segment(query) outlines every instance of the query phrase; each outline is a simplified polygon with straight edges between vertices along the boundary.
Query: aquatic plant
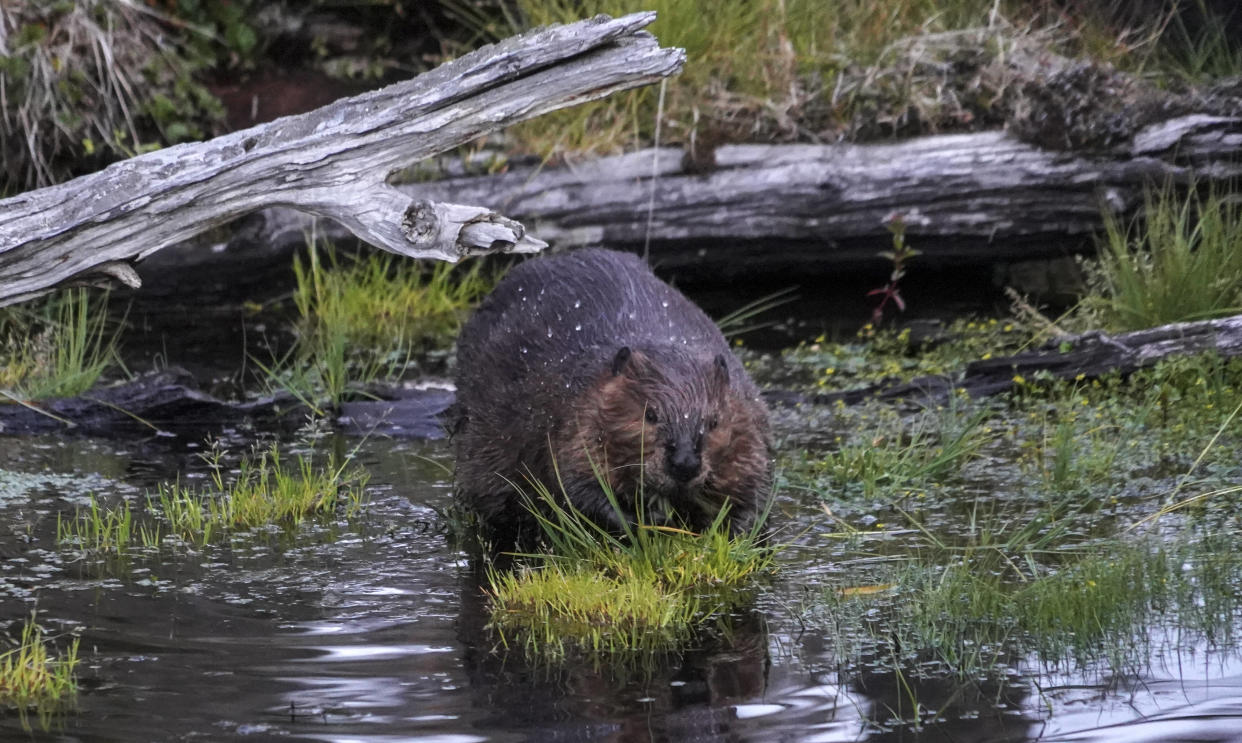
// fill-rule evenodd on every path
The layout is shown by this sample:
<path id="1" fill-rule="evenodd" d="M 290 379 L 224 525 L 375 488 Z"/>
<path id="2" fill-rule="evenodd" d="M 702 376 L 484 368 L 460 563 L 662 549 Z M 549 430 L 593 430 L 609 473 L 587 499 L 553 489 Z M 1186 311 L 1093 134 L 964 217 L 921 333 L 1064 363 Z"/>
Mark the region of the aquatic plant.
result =
<path id="1" fill-rule="evenodd" d="M 1233 647 L 1237 613 L 1242 607 L 1234 587 L 1242 575 L 1242 560 L 1230 546 L 1237 535 L 1236 521 L 1210 516 L 1209 506 L 1220 516 L 1233 512 L 1242 485 L 1203 489 L 1205 484 L 1188 478 L 1219 444 L 1242 408 L 1241 402 L 1219 419 L 1215 432 L 1172 491 L 1159 494 L 1171 503 L 1107 536 L 1085 540 L 1085 534 L 1100 521 L 1096 494 L 1040 501 L 1036 511 L 1017 508 L 972 509 L 967 539 L 953 539 L 900 509 L 891 533 L 908 532 L 901 554 L 873 574 L 873 587 L 841 584 L 825 593 L 822 604 L 811 609 L 816 621 L 835 627 L 861 627 L 838 639 L 839 653 L 858 662 L 879 663 L 896 674 L 944 675 L 971 685 L 1013 669 L 1037 672 L 1040 667 L 1093 669 L 1113 678 L 1140 671 L 1152 659 L 1150 643 L 1165 634 L 1177 638 L 1164 640 L 1180 646 L 1204 641 L 1221 650 Z M 1172 537 L 1152 528 L 1156 520 L 1184 516 Z M 1226 447 L 1236 455 L 1237 441 Z M 1200 492 L 1182 496 L 1183 488 Z"/>
<path id="2" fill-rule="evenodd" d="M 867 498 L 921 488 L 955 474 L 979 455 L 981 451 L 996 435 L 986 422 L 991 414 L 986 408 L 969 410 L 955 399 L 949 405 L 928 409 L 910 418 L 880 415 L 833 450 L 818 456 L 789 457 L 786 461 L 786 478 L 813 482 L 815 488 L 843 494 L 856 492 Z"/>
<path id="3" fill-rule="evenodd" d="M 1083 323 L 1114 330 L 1136 330 L 1175 322 L 1208 319 L 1242 312 L 1242 210 L 1230 199 L 1211 191 L 1203 196 L 1193 189 L 1183 195 L 1171 186 L 1146 192 L 1142 217 L 1125 226 L 1109 213 L 1105 214 L 1105 232 L 1097 261 L 1089 264 L 1089 280 L 1094 292 L 1082 304 Z"/>
<path id="4" fill-rule="evenodd" d="M 60 292 L 32 303 L 0 309 L 0 391 L 8 397 L 27 400 L 78 395 L 92 387 L 106 370 L 120 362 L 116 352 L 116 334 L 111 330 L 106 311 L 107 295 L 93 294 L 84 288 Z"/>
<path id="5" fill-rule="evenodd" d="M 968 686 L 1047 668 L 1092 670 L 1112 678 L 1139 671 L 1152 657 L 1151 641 L 1179 648 L 1206 642 L 1211 649 L 1233 649 L 1239 603 L 1234 585 L 1242 576 L 1242 562 L 1228 544 L 1237 537 L 1242 441 L 1236 421 L 1242 413 L 1242 360 L 1207 354 L 1169 359 L 1132 373 L 1064 381 L 1036 376 L 1016 382 L 1014 392 L 984 401 L 954 398 L 957 421 L 981 420 L 983 441 L 930 478 L 915 479 L 938 441 L 934 407 L 914 415 L 877 403 L 835 409 L 832 427 L 840 433 L 834 444 L 788 457 L 785 487 L 818 492 L 833 523 L 822 536 L 839 551 L 842 564 L 858 563 L 809 610 L 811 624 L 827 628 L 849 662 L 905 677 L 946 677 Z M 887 353 L 919 355 L 927 350 L 892 343 Z M 886 363 L 875 349 L 865 349 L 869 365 Z M 920 707 L 910 682 L 911 709 Z"/>
<path id="6" fill-rule="evenodd" d="M 1242 577 L 1242 560 L 1218 538 L 1206 537 L 1167 542 L 1156 538 L 1102 540 L 1087 549 L 1060 549 L 1047 554 L 1037 573 L 1026 573 L 1027 561 L 1012 560 L 995 551 L 963 550 L 938 566 L 919 559 L 881 572 L 874 591 L 843 585 L 831 587 L 811 613 L 812 623 L 857 628 L 839 639 L 842 656 L 856 660 L 877 659 L 897 672 L 940 675 L 973 682 L 1016 667 L 1075 667 L 1122 675 L 1142 667 L 1150 657 L 1149 642 L 1162 631 L 1179 634 L 1182 643 L 1209 637 L 1221 647 L 1231 642 L 1234 615 L 1242 606 L 1231 586 Z M 866 622 L 854 622 L 861 613 L 869 617 Z"/>
<path id="7" fill-rule="evenodd" d="M 235 475 L 226 479 L 222 463 L 225 453 L 216 441 L 204 457 L 211 468 L 211 488 L 202 490 L 193 489 L 179 482 L 161 485 L 155 494 L 148 499 L 149 510 L 159 514 L 171 532 L 190 542 L 207 543 L 217 534 L 267 525 L 298 526 L 306 519 L 335 513 L 343 505 L 346 518 L 354 518 L 365 505 L 365 490 L 368 474 L 347 456 L 342 462 L 316 466 L 312 454 L 296 454 L 292 463 L 283 458 L 276 442 L 242 456 Z"/>
<path id="8" fill-rule="evenodd" d="M 699 534 L 675 527 L 646 524 L 641 511 L 635 524 L 625 523 L 622 534 L 614 534 L 600 527 L 541 483 L 532 483 L 527 505 L 538 521 L 545 544 L 540 552 L 521 554 L 522 562 L 513 570 L 488 569 L 488 592 L 491 602 L 491 626 L 504 645 L 519 644 L 530 658 L 560 663 L 570 655 L 607 656 L 618 662 L 676 649 L 694 635 L 706 620 L 739 604 L 754 579 L 771 568 L 774 550 L 763 542 L 764 512 L 750 532 L 731 536 L 724 508 L 710 527 Z M 623 514 L 614 494 L 601 477 L 600 484 L 618 514 Z"/>
<path id="9" fill-rule="evenodd" d="M 204 545 L 220 535 L 270 525 L 295 527 L 308 519 L 330 516 L 342 509 L 347 520 L 355 518 L 366 506 L 367 471 L 354 464 L 352 455 L 325 465 L 316 465 L 313 454 L 296 454 L 291 463 L 274 443 L 241 456 L 235 474 L 226 478 L 224 464 L 227 453 L 217 441 L 203 457 L 211 469 L 210 487 L 194 488 L 180 481 L 162 484 L 145 498 L 143 513 L 136 518 L 127 500 L 107 509 L 92 495 L 88 509 L 76 511 L 72 518 L 57 516 L 57 542 L 75 547 L 88 557 L 126 560 L 134 550 L 155 551 L 165 546 L 165 538 L 171 536 L 183 542 Z"/>
<path id="10" fill-rule="evenodd" d="M 97 496 L 91 494 L 88 509 L 76 511 L 72 518 L 65 518 L 63 514 L 57 514 L 57 543 L 74 545 L 84 553 L 97 556 L 126 558 L 134 545 L 153 550 L 159 546 L 161 539 L 159 524 L 135 523 L 129 501 L 122 500 L 119 505 L 109 508 L 101 508 Z"/>
<path id="11" fill-rule="evenodd" d="M 322 412 L 318 403 L 325 399 L 334 406 L 351 395 L 363 394 L 368 382 L 399 379 L 410 365 L 429 351 L 449 347 L 469 308 L 478 302 L 495 282 L 478 260 L 465 267 L 437 261 L 431 266 L 380 252 L 340 259 L 331 245 L 323 250 L 311 239 L 306 260 L 295 259 L 294 269 L 297 285 L 293 296 L 298 315 L 295 345 L 284 358 L 269 364 L 259 363 L 271 385 L 285 388 L 314 410 Z"/>
<path id="12" fill-rule="evenodd" d="M 0 707 L 16 709 L 25 724 L 28 715 L 33 709 L 46 729 L 52 716 L 72 705 L 77 693 L 76 668 L 79 662 L 78 654 L 79 640 L 75 638 L 58 658 L 49 653 L 43 630 L 33 615 L 23 624 L 20 642 L 16 648 L 0 653 Z"/>
<path id="13" fill-rule="evenodd" d="M 803 386 L 819 389 L 842 389 L 884 381 L 907 381 L 920 376 L 954 374 L 968 362 L 1016 352 L 1028 343 L 1032 332 L 1021 322 L 1014 319 L 965 317 L 954 320 L 932 331 L 927 341 L 916 340 L 910 328 L 880 328 L 871 323 L 866 324 L 849 341 L 834 341 L 823 335 L 783 352 L 778 359 L 770 359 L 766 362 L 779 367 L 767 370 L 771 374 L 779 374 L 784 386 Z"/>

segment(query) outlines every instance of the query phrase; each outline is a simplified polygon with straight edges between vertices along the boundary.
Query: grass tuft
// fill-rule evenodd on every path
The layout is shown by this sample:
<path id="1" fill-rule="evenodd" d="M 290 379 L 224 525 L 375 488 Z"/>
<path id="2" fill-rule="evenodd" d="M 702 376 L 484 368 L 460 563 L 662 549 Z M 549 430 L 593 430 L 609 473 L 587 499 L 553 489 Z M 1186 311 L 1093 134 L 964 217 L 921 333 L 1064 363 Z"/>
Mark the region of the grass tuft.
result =
<path id="1" fill-rule="evenodd" d="M 211 485 L 199 490 L 177 482 L 162 485 L 146 498 L 144 518 L 136 520 L 127 501 L 111 508 L 101 508 L 93 496 L 88 510 L 77 512 L 72 519 L 58 519 L 58 543 L 73 545 L 89 556 L 126 559 L 134 549 L 157 551 L 169 535 L 185 543 L 206 545 L 219 535 L 271 525 L 294 528 L 308 519 L 326 517 L 343 508 L 346 519 L 353 519 L 365 508 L 367 472 L 353 463 L 351 455 L 339 463 L 318 466 L 311 454 L 298 454 L 290 461 L 282 455 L 276 443 L 241 457 L 236 473 L 226 478 L 222 462 L 226 453 L 216 442 L 204 458 L 212 468 Z"/>
<path id="2" fill-rule="evenodd" d="M 0 390 L 20 400 L 75 396 L 91 388 L 105 371 L 119 362 L 116 350 L 116 336 L 110 332 L 106 309 L 106 296 L 91 293 L 85 289 L 75 289 L 56 294 L 27 306 L 0 309 Z"/>
<path id="3" fill-rule="evenodd" d="M 1142 220 L 1124 226 L 1111 216 L 1106 216 L 1106 229 L 1098 261 L 1091 270 L 1094 295 L 1085 299 L 1082 311 L 1091 319 L 1115 331 L 1137 330 L 1175 322 L 1209 319 L 1242 312 L 1242 209 L 1232 200 L 1211 191 L 1202 196 L 1192 190 L 1186 197 L 1168 187 L 1147 193 Z"/>
<path id="4" fill-rule="evenodd" d="M 530 657 L 557 663 L 572 655 L 619 659 L 648 657 L 655 653 L 673 650 L 685 643 L 706 620 L 736 607 L 757 576 L 771 569 L 774 550 L 763 544 L 762 519 L 746 534 L 731 535 L 725 509 L 703 533 L 643 523 L 642 513 L 620 536 L 606 531 L 538 483 L 528 506 L 540 524 L 546 547 L 541 551 L 520 556 L 525 560 L 515 571 L 488 570 L 492 626 L 505 646 L 519 644 Z M 622 513 L 613 492 L 600 482 L 618 515 Z"/>
<path id="5" fill-rule="evenodd" d="M 439 261 L 430 266 L 383 253 L 340 259 L 332 248 L 321 251 L 312 239 L 306 262 L 298 258 L 293 266 L 297 283 L 294 299 L 298 314 L 295 346 L 283 360 L 263 367 L 270 384 L 289 390 L 312 409 L 322 412 L 317 402 L 325 399 L 334 406 L 353 395 L 365 394 L 365 385 L 379 380 L 392 381 L 400 378 L 414 361 L 431 350 L 449 347 L 470 307 L 476 304 L 494 284 L 477 260 L 465 268 Z"/>
<path id="6" fill-rule="evenodd" d="M 79 661 L 78 656 L 79 641 L 75 638 L 61 657 L 55 659 L 49 651 L 43 631 L 32 616 L 24 625 L 18 647 L 0 654 L 0 706 L 17 709 L 24 725 L 31 709 L 36 711 L 45 730 L 53 715 L 71 705 L 77 694 L 75 670 Z"/>
<path id="7" fill-rule="evenodd" d="M 223 113 L 220 103 L 192 75 L 203 63 L 187 45 L 186 24 L 165 18 L 152 5 L 121 0 L 77 0 L 73 2 L 42 2 L 19 0 L 0 4 L 0 27 L 4 40 L 0 64 L 0 80 L 4 80 L 4 94 L 0 99 L 0 144 L 8 159 L 5 175 L 0 178 L 0 194 L 49 185 L 168 143 L 205 138 Z"/>
<path id="8" fill-rule="evenodd" d="M 297 454 L 292 462 L 284 459 L 275 443 L 264 449 L 258 449 L 242 457 L 236 475 L 226 479 L 221 462 L 225 453 L 216 442 L 205 457 L 212 469 L 212 487 L 205 491 L 199 491 L 178 483 L 162 485 L 149 501 L 150 510 L 159 513 L 171 532 L 186 540 L 203 544 L 209 542 L 215 534 L 249 529 L 272 524 L 295 528 L 307 519 L 331 515 L 344 505 L 346 518 L 354 518 L 365 505 L 365 487 L 368 476 L 347 457 L 344 462 L 317 467 L 311 454 Z"/>

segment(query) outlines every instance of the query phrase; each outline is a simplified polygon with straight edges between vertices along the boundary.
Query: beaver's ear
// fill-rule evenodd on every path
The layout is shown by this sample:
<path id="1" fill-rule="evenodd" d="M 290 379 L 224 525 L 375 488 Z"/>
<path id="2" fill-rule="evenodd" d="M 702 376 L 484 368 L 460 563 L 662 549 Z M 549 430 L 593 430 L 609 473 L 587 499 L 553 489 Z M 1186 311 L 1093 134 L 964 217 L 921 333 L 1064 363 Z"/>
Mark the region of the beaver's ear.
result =
<path id="1" fill-rule="evenodd" d="M 623 372 L 630 361 L 632 354 L 631 350 L 628 346 L 624 346 L 619 349 L 614 357 L 612 364 L 612 375 L 617 376 Z"/>
<path id="2" fill-rule="evenodd" d="M 713 382 L 719 390 L 723 391 L 727 389 L 729 385 L 729 370 L 727 360 L 724 354 L 718 354 L 714 359 L 712 363 L 712 376 Z"/>
<path id="3" fill-rule="evenodd" d="M 632 379 L 638 379 L 652 373 L 652 361 L 643 351 L 624 346 L 619 349 L 613 359 L 611 367 L 614 376 L 624 375 Z"/>

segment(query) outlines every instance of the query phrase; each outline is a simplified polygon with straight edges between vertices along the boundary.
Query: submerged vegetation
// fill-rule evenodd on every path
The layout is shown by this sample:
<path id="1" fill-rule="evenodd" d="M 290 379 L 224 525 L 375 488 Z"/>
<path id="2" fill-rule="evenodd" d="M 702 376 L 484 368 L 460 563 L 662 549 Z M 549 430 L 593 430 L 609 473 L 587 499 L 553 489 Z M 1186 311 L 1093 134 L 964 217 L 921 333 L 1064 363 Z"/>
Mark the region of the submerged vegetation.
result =
<path id="1" fill-rule="evenodd" d="M 22 626 L 20 641 L 17 647 L 0 653 L 0 708 L 15 709 L 24 721 L 32 709 L 46 728 L 51 717 L 71 705 L 76 697 L 77 687 L 75 672 L 78 662 L 78 639 L 74 639 L 58 657 L 49 651 L 43 628 L 39 626 L 32 615 Z"/>
<path id="2" fill-rule="evenodd" d="M 947 555 L 942 566 L 920 561 L 879 571 L 879 591 L 867 592 L 841 585 L 827 590 L 812 612 L 815 622 L 864 628 L 837 636 L 842 658 L 890 658 L 894 672 L 927 676 L 941 675 L 966 681 L 991 677 L 1011 669 L 1033 676 L 1051 668 L 1078 668 L 1113 678 L 1138 673 L 1164 648 L 1151 647 L 1157 643 L 1186 647 L 1210 641 L 1218 648 L 1230 647 L 1236 629 L 1235 616 L 1242 606 L 1233 588 L 1242 577 L 1242 562 L 1223 540 L 1207 536 L 1191 540 L 1144 539 L 1098 543 L 1078 549 L 1055 552 L 1059 562 L 1033 575 L 1023 574 L 1031 562 L 1012 562 L 1003 553 L 979 549 Z"/>
<path id="3" fill-rule="evenodd" d="M 1242 440 L 1237 423 L 1242 404 L 1242 360 L 1207 355 L 1169 359 L 1131 374 L 1064 382 L 1042 379 L 1019 380 L 1009 395 L 974 401 L 958 395 L 949 404 L 914 407 L 872 403 L 834 409 L 827 439 L 785 455 L 785 487 L 818 496 L 833 525 L 819 536 L 844 565 L 856 564 L 808 607 L 808 622 L 831 630 L 845 664 L 879 664 L 900 675 L 945 676 L 971 684 L 1013 672 L 1036 675 L 1048 667 L 1096 669 L 1111 677 L 1126 677 L 1150 661 L 1157 636 L 1177 649 L 1189 647 L 1232 648 L 1238 604 L 1233 587 L 1242 576 L 1242 563 L 1226 545 L 1242 531 L 1234 514 L 1242 489 Z M 895 331 L 870 331 L 854 348 L 853 384 L 897 370 L 938 368 L 953 352 L 976 358 L 978 342 L 1021 332 L 990 322 L 965 322 L 923 358 Z M 822 367 L 829 344 L 821 342 L 785 354 L 809 386 L 840 377 Z"/>
<path id="4" fill-rule="evenodd" d="M 538 483 L 527 506 L 537 517 L 545 545 L 538 553 L 520 555 L 522 562 L 512 570 L 489 569 L 492 626 L 505 646 L 519 645 L 530 658 L 558 663 L 573 658 L 641 661 L 655 654 L 681 648 L 709 620 L 742 604 L 756 577 L 770 570 L 774 550 L 764 545 L 762 519 L 747 533 L 731 536 L 725 509 L 703 533 L 645 523 L 640 512 L 637 524 L 626 525 L 623 535 L 607 532 Z M 608 499 L 621 514 L 613 492 L 601 481 Z"/>

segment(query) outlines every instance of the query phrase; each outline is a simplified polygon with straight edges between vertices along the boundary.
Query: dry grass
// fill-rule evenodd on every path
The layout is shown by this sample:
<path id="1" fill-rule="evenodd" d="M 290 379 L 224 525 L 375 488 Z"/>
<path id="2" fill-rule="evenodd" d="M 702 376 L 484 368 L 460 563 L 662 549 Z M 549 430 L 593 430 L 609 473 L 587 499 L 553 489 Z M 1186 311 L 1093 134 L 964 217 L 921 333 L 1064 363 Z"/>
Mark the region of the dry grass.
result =
<path id="1" fill-rule="evenodd" d="M 0 148 L 7 165 L 0 192 L 16 192 L 52 183 L 158 146 L 160 141 L 173 142 L 203 137 L 205 126 L 220 114 L 219 104 L 205 89 L 188 78 L 193 65 L 187 51 L 177 46 L 164 18 L 145 4 L 123 0 L 80 0 L 54 3 L 43 0 L 7 0 L 0 5 Z"/>
<path id="2" fill-rule="evenodd" d="M 1170 54 L 1170 45 L 1198 51 L 1193 67 L 1212 70 L 1230 48 L 1218 40 L 1178 36 L 1169 16 L 1129 19 L 1119 12 L 1072 13 L 1057 3 L 1008 0 L 844 0 L 828 3 L 811 0 L 758 0 L 746 3 L 719 3 L 708 0 L 520 0 L 510 22 L 517 28 L 568 22 L 602 12 L 613 16 L 645 9 L 657 10 L 658 18 L 650 29 L 664 45 L 687 49 L 687 65 L 680 75 L 666 83 L 660 140 L 691 146 L 697 159 L 720 143 L 743 141 L 819 141 L 856 140 L 999 127 L 1015 104 L 1015 79 L 1023 76 L 1022 65 L 1050 56 L 1086 57 L 1137 72 L 1160 68 L 1178 77 L 1188 73 L 1187 54 Z M 558 157 L 575 153 L 611 153 L 652 142 L 660 92 L 655 87 L 620 95 L 523 124 L 515 129 L 516 147 Z"/>

